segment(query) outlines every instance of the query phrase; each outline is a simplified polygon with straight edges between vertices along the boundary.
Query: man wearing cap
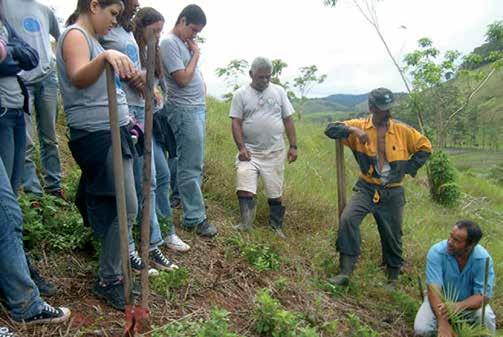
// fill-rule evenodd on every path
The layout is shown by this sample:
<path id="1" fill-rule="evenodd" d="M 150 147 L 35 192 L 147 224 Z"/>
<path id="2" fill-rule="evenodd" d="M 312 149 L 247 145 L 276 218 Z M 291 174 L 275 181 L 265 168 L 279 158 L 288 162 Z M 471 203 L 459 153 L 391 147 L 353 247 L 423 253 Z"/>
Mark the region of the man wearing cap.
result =
<path id="1" fill-rule="evenodd" d="M 361 172 L 358 180 L 353 189 L 353 195 L 341 216 L 336 245 L 339 253 L 340 270 L 338 275 L 329 279 L 331 283 L 338 285 L 347 285 L 360 252 L 360 224 L 367 214 L 372 213 L 376 221 L 381 240 L 383 261 L 386 266 L 389 284 L 392 288 L 396 282 L 403 262 L 402 253 L 402 224 L 405 199 L 402 183 L 405 174 L 415 177 L 418 169 L 428 160 L 432 150 L 430 141 L 413 128 L 392 118 L 390 111 L 395 102 L 393 93 L 384 87 L 370 91 L 368 100 L 370 116 L 366 118 L 330 123 L 324 133 L 332 139 L 339 139 L 352 150 Z"/>

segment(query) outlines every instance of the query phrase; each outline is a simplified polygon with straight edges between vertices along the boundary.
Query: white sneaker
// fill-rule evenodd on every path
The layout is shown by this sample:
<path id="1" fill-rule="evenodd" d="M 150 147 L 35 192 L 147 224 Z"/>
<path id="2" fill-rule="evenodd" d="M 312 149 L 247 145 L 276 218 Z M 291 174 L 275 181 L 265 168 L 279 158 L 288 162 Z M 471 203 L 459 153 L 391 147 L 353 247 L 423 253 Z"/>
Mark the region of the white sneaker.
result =
<path id="1" fill-rule="evenodd" d="M 167 236 L 165 240 L 167 247 L 175 251 L 182 252 L 187 252 L 191 247 L 186 243 L 180 239 L 176 233 Z"/>
<path id="2" fill-rule="evenodd" d="M 148 272 L 148 276 L 151 277 L 156 277 L 160 275 L 160 273 L 157 269 L 153 268 L 149 268 Z"/>

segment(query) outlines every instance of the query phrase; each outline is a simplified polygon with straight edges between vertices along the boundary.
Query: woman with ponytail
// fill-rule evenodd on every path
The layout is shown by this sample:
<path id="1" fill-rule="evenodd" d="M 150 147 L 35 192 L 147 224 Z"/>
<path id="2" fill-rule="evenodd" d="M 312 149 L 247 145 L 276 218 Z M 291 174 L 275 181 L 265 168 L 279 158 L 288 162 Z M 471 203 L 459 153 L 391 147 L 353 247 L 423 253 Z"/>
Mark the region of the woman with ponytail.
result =
<path id="1" fill-rule="evenodd" d="M 139 5 L 138 0 L 127 0 L 125 3 L 125 9 L 120 18 L 119 24 L 115 27 L 106 35 L 102 37 L 101 43 L 106 50 L 115 50 L 127 54 L 133 62 L 134 66 L 137 71 L 137 75 L 129 79 L 125 79 L 120 83 L 125 92 L 128 106 L 129 114 L 138 124 L 143 125 L 145 118 L 145 102 L 146 72 L 142 67 L 140 59 L 144 57 L 145 47 L 140 50 L 132 31 L 134 24 L 132 18 L 136 12 Z M 154 276 L 158 274 L 158 270 L 170 271 L 179 267 L 170 261 L 159 248 L 164 242 L 161 231 L 155 208 L 156 200 L 156 186 L 154 157 L 152 157 L 152 176 L 150 194 L 152 205 L 150 215 L 150 229 L 149 258 L 151 265 L 156 269 L 149 269 L 149 274 Z M 143 196 L 143 155 L 135 156 L 133 165 L 134 169 L 135 186 L 137 194 L 138 204 L 138 209 L 142 210 Z M 133 271 L 139 273 L 142 269 L 147 267 L 140 257 L 136 249 L 134 240 L 130 230 L 129 237 L 129 255 L 131 266 Z M 138 222 L 141 223 L 141 213 Z M 141 147 L 142 143 L 140 140 L 139 144 Z"/>
<path id="2" fill-rule="evenodd" d="M 73 156 L 82 171 L 82 175 L 76 198 L 76 203 L 86 223 L 92 227 L 94 233 L 101 241 L 98 277 L 92 289 L 94 294 L 103 299 L 116 309 L 124 310 L 125 305 L 124 290 L 120 255 L 119 226 L 115 200 L 115 194 L 107 86 L 105 71 L 107 63 L 112 65 L 116 75 L 123 79 L 133 78 L 137 72 L 128 56 L 115 50 L 104 50 L 98 40 L 109 32 L 116 25 L 124 7 L 123 0 L 78 0 L 77 8 L 67 21 L 68 26 L 59 39 L 57 49 L 57 66 L 66 119 L 69 127 L 70 140 L 69 145 Z M 136 154 L 134 145 L 128 130 L 129 116 L 125 92 L 118 86 L 117 91 L 117 104 L 122 146 L 125 191 L 128 226 L 132 225 L 137 215 L 137 201 L 133 173 L 133 158 Z M 121 81 L 116 77 L 116 84 Z"/>
<path id="3" fill-rule="evenodd" d="M 172 218 L 172 212 L 169 195 L 170 183 L 170 170 L 168 164 L 166 152 L 168 151 L 173 155 L 172 149 L 167 146 L 175 141 L 166 118 L 160 114 L 154 114 L 154 135 L 153 150 L 157 184 L 156 195 L 156 208 L 159 221 L 167 230 L 167 234 L 165 238 L 166 245 L 174 251 L 183 252 L 190 250 L 190 246 L 180 239 L 176 233 Z M 144 7 L 138 11 L 133 21 L 133 33 L 140 50 L 140 61 L 142 69 L 146 68 L 146 61 L 148 32 L 153 32 L 158 42 L 164 25 L 164 16 L 152 7 Z M 156 89 L 158 86 L 159 80 L 163 78 L 163 70 L 161 64 L 160 52 L 158 47 L 155 62 Z M 162 96 L 159 91 L 155 91 L 160 94 L 156 96 L 157 106 L 157 110 L 162 109 Z M 171 134 L 171 141 L 167 140 Z"/>

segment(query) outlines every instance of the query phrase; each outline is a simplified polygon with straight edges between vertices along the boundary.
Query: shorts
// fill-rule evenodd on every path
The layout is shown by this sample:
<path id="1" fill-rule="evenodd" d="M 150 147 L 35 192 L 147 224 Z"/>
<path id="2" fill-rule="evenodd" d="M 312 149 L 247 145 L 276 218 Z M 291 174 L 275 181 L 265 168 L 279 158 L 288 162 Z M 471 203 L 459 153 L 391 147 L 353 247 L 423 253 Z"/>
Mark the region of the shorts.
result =
<path id="1" fill-rule="evenodd" d="M 281 150 L 268 153 L 252 152 L 250 161 L 240 161 L 237 155 L 235 161 L 237 176 L 237 184 L 236 191 L 244 191 L 256 194 L 258 182 L 258 177 L 261 176 L 264 184 L 266 196 L 270 199 L 275 199 L 281 197 L 283 192 L 284 168 L 285 167 L 286 151 Z"/>

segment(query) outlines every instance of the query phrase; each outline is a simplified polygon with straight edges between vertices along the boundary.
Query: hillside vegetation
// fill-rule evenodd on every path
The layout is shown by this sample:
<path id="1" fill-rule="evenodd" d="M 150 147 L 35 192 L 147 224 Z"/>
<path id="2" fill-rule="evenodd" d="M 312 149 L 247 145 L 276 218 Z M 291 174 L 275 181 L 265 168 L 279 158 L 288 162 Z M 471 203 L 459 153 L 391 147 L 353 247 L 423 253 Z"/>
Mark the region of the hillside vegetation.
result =
<path id="1" fill-rule="evenodd" d="M 446 238 L 454 222 L 461 218 L 475 219 L 486 232 L 482 242 L 495 259 L 496 276 L 503 274 L 503 248 L 500 243 L 503 232 L 503 189 L 471 173 L 461 173 L 462 203 L 451 209 L 443 208 L 431 202 L 423 171 L 416 179 L 406 179 L 407 201 L 404 225 L 404 248 L 406 263 L 396 292 L 386 292 L 383 287 L 385 276 L 380 267 L 381 256 L 378 233 L 372 217 L 367 217 L 362 225 L 363 252 L 350 286 L 347 290 L 331 286 L 325 280 L 338 270 L 334 244 L 337 216 L 336 173 L 334 167 L 334 142 L 325 137 L 321 126 L 302 121 L 297 123 L 299 159 L 295 164 L 287 165 L 285 181 L 286 229 L 287 240 L 279 240 L 267 227 L 267 204 L 265 196 L 260 192 L 256 228 L 249 233 L 238 234 L 231 227 L 239 218 L 234 186 L 234 163 L 236 150 L 231 137 L 228 104 L 209 98 L 204 186 L 210 220 L 220 228 L 220 235 L 213 241 L 203 240 L 178 228 L 178 233 L 194 248 L 185 255 L 165 251 L 183 269 L 152 280 L 151 314 L 155 337 L 177 336 L 182 337 L 292 336 L 299 337 L 334 336 L 372 337 L 379 336 L 412 336 L 413 320 L 420 301 L 416 277 L 423 277 L 425 255 L 432 244 Z M 55 199 L 48 197 L 43 200 L 43 211 L 32 210 L 24 198 L 25 225 L 28 232 L 27 243 L 42 273 L 59 286 L 59 294 L 50 302 L 59 305 L 68 305 L 74 313 L 72 322 L 65 326 L 49 327 L 14 326 L 24 336 L 117 336 L 124 326 L 124 315 L 105 305 L 90 294 L 90 286 L 97 264 L 89 230 L 82 227 L 82 222 L 73 205 L 63 205 Z M 61 127 L 61 140 L 66 172 L 66 190 L 73 196 L 79 171 L 68 154 Z M 351 153 L 346 151 L 348 194 L 357 177 L 357 169 Z M 503 288 L 497 283 L 492 305 L 498 315 L 503 309 Z M 12 325 L 6 315 L 2 314 L 0 323 Z"/>

